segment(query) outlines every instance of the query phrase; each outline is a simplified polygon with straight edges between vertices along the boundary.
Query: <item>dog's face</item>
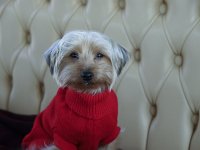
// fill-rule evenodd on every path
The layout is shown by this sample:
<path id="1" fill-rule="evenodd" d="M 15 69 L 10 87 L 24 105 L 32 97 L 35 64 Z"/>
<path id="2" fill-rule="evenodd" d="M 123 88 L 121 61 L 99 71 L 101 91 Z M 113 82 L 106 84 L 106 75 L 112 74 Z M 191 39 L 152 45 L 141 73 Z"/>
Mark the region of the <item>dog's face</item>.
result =
<path id="1" fill-rule="evenodd" d="M 50 68 L 50 70 L 59 85 L 63 87 L 67 86 L 81 92 L 93 93 L 93 94 L 101 92 L 107 89 L 111 89 L 117 77 L 128 60 L 129 58 L 128 52 L 118 44 L 114 42 L 106 36 L 96 32 L 73 31 L 66 34 L 62 39 L 55 42 L 45 53 L 45 57 Z"/>

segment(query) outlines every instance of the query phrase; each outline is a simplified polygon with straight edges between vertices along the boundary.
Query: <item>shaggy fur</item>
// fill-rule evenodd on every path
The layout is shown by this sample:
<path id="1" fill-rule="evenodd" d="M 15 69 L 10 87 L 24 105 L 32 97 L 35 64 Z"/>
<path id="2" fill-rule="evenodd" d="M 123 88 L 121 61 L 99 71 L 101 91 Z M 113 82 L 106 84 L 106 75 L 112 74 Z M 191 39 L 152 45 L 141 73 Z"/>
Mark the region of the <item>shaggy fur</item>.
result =
<path id="1" fill-rule="evenodd" d="M 112 40 L 108 37 L 100 33 L 95 32 L 83 31 L 73 31 L 66 34 L 62 39 L 55 42 L 45 53 L 45 57 L 51 73 L 59 86 L 64 87 L 70 87 L 74 89 L 79 92 L 90 93 L 94 94 L 102 92 L 107 89 L 112 89 L 115 82 L 122 69 L 128 60 L 129 58 L 128 52 L 121 46 Z M 44 150 L 57 150 L 56 146 L 52 145 L 49 145 L 40 149 Z M 31 150 L 35 150 L 34 146 Z"/>

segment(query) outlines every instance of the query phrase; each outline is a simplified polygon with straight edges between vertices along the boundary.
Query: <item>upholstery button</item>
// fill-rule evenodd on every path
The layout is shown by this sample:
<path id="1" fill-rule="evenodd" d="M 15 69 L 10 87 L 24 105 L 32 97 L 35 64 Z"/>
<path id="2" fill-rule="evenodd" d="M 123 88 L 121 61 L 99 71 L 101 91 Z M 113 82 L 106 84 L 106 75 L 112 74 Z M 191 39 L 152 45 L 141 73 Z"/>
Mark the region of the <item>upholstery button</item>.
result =
<path id="1" fill-rule="evenodd" d="M 60 33 L 59 36 L 60 40 L 62 38 L 64 34 L 62 33 Z"/>
<path id="2" fill-rule="evenodd" d="M 151 104 L 150 112 L 153 118 L 155 118 L 155 117 L 157 113 L 157 107 L 154 103 L 152 106 Z"/>
<path id="3" fill-rule="evenodd" d="M 192 118 L 192 122 L 195 128 L 197 127 L 199 120 L 199 113 L 195 113 Z"/>
<path id="4" fill-rule="evenodd" d="M 160 14 L 164 15 L 165 13 L 166 15 L 167 9 L 167 4 L 165 2 L 161 4 L 160 7 Z"/>
<path id="5" fill-rule="evenodd" d="M 183 59 L 182 55 L 176 55 L 174 59 L 174 61 L 175 65 L 179 67 L 182 66 L 183 63 Z"/>
<path id="6" fill-rule="evenodd" d="M 43 99 L 45 90 L 44 85 L 44 83 L 43 82 L 39 82 L 39 86 L 38 84 L 39 93 L 42 100 Z"/>
<path id="7" fill-rule="evenodd" d="M 80 0 L 82 6 L 86 6 L 87 4 L 87 0 Z"/>
<path id="8" fill-rule="evenodd" d="M 26 31 L 25 32 L 25 43 L 29 45 L 31 42 L 31 34 L 29 30 L 28 30 Z"/>
<path id="9" fill-rule="evenodd" d="M 118 0 L 118 5 L 120 9 L 124 9 L 126 4 L 125 5 L 125 0 Z"/>
<path id="10" fill-rule="evenodd" d="M 13 85 L 13 79 L 11 75 L 8 75 L 7 78 L 7 82 L 11 88 Z"/>
<path id="11" fill-rule="evenodd" d="M 141 58 L 141 51 L 138 47 L 138 49 L 135 49 L 134 53 L 134 57 L 137 62 L 140 62 Z"/>

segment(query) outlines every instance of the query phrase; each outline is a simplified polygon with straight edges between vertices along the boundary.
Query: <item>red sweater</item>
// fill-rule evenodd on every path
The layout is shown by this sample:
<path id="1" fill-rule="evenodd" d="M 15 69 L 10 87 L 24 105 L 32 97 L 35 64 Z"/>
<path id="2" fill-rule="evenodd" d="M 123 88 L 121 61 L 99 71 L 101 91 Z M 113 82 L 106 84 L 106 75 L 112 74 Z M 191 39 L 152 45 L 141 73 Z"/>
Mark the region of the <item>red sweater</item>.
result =
<path id="1" fill-rule="evenodd" d="M 108 91 L 94 95 L 78 93 L 68 88 L 60 88 L 48 107 L 44 111 L 39 114 L 34 123 L 34 125 L 31 131 L 24 139 L 22 144 L 24 148 L 31 148 L 29 147 L 34 146 L 38 149 L 47 145 L 52 144 L 56 145 L 59 149 L 64 150 L 97 150 L 99 146 L 107 144 L 111 142 L 118 136 L 120 129 L 117 125 L 118 106 L 117 102 L 117 98 L 114 91 Z"/>

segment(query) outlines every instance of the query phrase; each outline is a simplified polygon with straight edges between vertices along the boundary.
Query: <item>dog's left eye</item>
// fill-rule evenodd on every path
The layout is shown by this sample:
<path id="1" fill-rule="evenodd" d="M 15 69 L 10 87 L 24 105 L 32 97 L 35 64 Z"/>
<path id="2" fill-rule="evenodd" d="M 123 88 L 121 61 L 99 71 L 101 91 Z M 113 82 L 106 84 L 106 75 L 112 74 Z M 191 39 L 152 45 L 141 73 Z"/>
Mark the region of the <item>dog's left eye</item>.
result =
<path id="1" fill-rule="evenodd" d="M 79 57 L 77 52 L 72 52 L 69 56 L 74 59 L 78 59 Z"/>
<path id="2" fill-rule="evenodd" d="M 105 56 L 101 53 L 97 53 L 96 56 L 97 59 L 103 58 Z"/>

